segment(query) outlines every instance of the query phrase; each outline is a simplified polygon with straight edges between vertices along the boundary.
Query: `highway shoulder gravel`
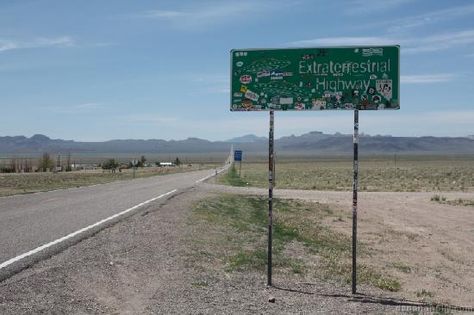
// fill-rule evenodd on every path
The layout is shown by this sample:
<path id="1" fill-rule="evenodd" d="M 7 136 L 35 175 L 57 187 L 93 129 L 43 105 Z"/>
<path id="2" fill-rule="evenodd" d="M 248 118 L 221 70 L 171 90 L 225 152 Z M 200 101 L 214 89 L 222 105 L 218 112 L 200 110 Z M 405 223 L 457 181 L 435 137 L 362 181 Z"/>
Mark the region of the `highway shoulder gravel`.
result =
<path id="1" fill-rule="evenodd" d="M 190 237 L 195 237 L 193 228 L 189 221 L 192 207 L 199 200 L 217 193 L 199 185 L 179 192 L 167 199 L 154 202 L 147 208 L 109 227 L 55 255 L 48 259 L 40 262 L 0 283 L 0 314 L 33 314 L 42 313 L 75 314 L 117 313 L 124 314 L 153 314 L 238 313 L 322 313 L 345 314 L 368 313 L 397 313 L 398 306 L 363 297 L 355 298 L 349 294 L 348 287 L 329 283 L 298 283 L 291 279 L 277 279 L 275 288 L 265 289 L 265 275 L 256 272 L 228 274 L 224 271 L 215 273 L 213 281 L 206 286 L 195 286 L 192 281 L 206 276 L 210 271 L 196 268 L 189 259 L 189 254 L 193 249 L 188 242 Z M 275 297 L 275 303 L 268 303 L 269 297 Z"/>

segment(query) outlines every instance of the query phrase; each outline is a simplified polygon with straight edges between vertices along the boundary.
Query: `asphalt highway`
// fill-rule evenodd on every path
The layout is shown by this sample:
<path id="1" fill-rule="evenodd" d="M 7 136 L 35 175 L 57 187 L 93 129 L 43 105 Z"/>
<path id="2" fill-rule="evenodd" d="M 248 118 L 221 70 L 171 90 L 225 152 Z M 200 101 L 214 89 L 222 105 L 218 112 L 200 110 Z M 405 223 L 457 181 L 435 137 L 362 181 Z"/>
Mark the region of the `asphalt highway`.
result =
<path id="1" fill-rule="evenodd" d="M 28 267 L 24 261 L 33 259 L 29 256 L 40 255 L 51 247 L 58 246 L 66 242 L 70 235 L 79 239 L 83 234 L 87 236 L 88 229 L 96 231 L 106 225 L 108 219 L 118 220 L 123 215 L 131 213 L 148 206 L 153 202 L 165 199 L 175 193 L 193 186 L 216 174 L 216 170 L 203 170 L 137 179 L 84 187 L 0 198 L 0 274 L 7 269 L 15 269 L 15 264 L 23 264 L 22 268 Z"/>

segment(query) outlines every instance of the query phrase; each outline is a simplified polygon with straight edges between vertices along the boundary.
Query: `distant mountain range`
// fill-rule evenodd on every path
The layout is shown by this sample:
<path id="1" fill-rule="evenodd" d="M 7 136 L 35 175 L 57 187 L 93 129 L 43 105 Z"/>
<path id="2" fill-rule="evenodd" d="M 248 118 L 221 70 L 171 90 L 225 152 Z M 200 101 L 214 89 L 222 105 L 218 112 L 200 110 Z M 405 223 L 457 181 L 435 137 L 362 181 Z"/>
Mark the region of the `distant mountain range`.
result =
<path id="1" fill-rule="evenodd" d="M 268 141 L 268 138 L 264 137 L 259 137 L 255 135 L 251 134 L 250 134 L 230 139 L 225 142 L 238 143 L 251 143 L 264 141 Z"/>
<path id="2" fill-rule="evenodd" d="M 183 140 L 162 140 L 158 139 L 142 140 L 113 140 L 102 142 L 79 142 L 71 140 L 52 139 L 43 135 L 35 135 L 30 138 L 22 136 L 12 136 L 0 137 L 0 154 L 40 154 L 44 152 L 53 153 L 164 153 L 228 153 L 232 144 L 235 149 L 241 149 L 250 153 L 265 153 L 268 149 L 268 139 L 264 137 L 258 137 L 254 135 L 248 135 L 223 141 L 212 141 L 196 138 L 190 138 Z M 474 154 L 474 137 L 406 137 L 361 135 L 360 144 L 361 153 L 388 154 L 400 153 L 431 154 Z M 288 136 L 277 139 L 275 145 L 277 152 L 281 154 L 307 154 L 311 153 L 330 154 L 350 153 L 353 147 L 351 135 L 337 133 L 333 134 L 325 134 L 316 130 L 299 136 Z"/>

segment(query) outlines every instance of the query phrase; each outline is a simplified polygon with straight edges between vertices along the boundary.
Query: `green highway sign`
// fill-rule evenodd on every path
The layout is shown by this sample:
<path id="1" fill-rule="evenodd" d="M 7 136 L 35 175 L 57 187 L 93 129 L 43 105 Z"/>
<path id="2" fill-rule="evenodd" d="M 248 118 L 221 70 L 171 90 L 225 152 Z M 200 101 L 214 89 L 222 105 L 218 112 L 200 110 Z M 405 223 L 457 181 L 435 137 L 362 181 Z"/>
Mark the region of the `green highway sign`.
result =
<path id="1" fill-rule="evenodd" d="M 252 49 L 235 49 L 231 51 L 231 111 L 292 110 L 351 110 L 356 109 L 367 110 L 400 109 L 399 97 L 400 81 L 399 58 L 400 46 L 390 46 L 311 48 L 279 49 L 260 50 Z"/>

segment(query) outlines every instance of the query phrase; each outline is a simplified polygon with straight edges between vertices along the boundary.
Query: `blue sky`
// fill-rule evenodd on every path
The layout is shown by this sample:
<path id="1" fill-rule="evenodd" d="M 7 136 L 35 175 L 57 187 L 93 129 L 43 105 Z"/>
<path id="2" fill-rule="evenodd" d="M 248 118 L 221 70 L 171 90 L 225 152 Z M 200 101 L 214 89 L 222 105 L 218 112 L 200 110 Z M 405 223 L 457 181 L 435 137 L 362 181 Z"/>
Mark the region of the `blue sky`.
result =
<path id="1" fill-rule="evenodd" d="M 268 0 L 212 1 L 134 1 L 112 0 L 90 1 L 38 0 L 0 0 L 0 135 L 32 135 L 39 132 L 54 138 L 94 141 L 122 138 L 144 138 L 181 139 L 192 137 L 221 140 L 250 133 L 262 136 L 268 134 L 268 112 L 229 112 L 230 50 L 234 48 L 271 48 L 401 44 L 401 109 L 397 111 L 360 112 L 360 129 L 363 133 L 408 136 L 464 136 L 474 134 L 473 77 L 474 73 L 474 1 L 381 0 L 304 0 L 286 1 Z M 317 130 L 329 133 L 352 133 L 352 111 L 324 112 L 276 112 L 276 137 Z"/>

